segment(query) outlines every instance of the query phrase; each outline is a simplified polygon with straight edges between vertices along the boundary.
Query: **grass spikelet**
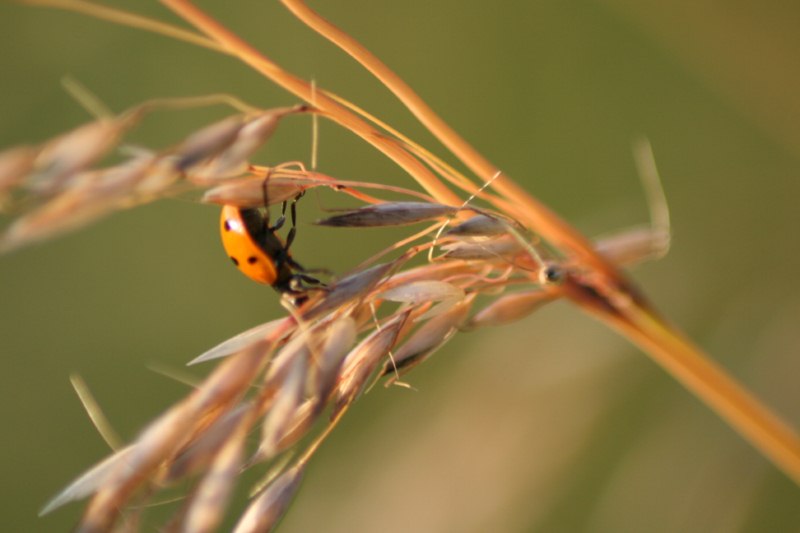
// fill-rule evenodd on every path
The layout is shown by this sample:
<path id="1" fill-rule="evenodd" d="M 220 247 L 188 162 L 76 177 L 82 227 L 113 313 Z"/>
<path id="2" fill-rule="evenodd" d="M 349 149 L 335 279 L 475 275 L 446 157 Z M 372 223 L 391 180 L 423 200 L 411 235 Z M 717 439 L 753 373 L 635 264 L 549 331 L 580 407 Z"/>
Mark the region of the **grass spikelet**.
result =
<path id="1" fill-rule="evenodd" d="M 490 237 L 504 234 L 508 232 L 508 226 L 511 222 L 488 216 L 484 214 L 478 214 L 448 229 L 444 234 L 445 236 L 456 237 Z M 516 230 L 523 230 L 517 225 Z"/>
<path id="2" fill-rule="evenodd" d="M 27 146 L 19 146 L 0 151 L 0 199 L 7 190 L 18 185 L 34 168 L 36 157 L 36 151 L 33 147 Z"/>
<path id="3" fill-rule="evenodd" d="M 247 115 L 233 115 L 192 133 L 173 147 L 157 150 L 132 149 L 121 144 L 124 135 L 137 124 L 144 115 L 163 107 L 167 108 L 186 104 L 173 100 L 161 102 L 154 101 L 142 104 L 115 117 L 105 118 L 86 124 L 43 144 L 40 148 L 19 147 L 0 154 L 0 194 L 12 197 L 16 203 L 38 206 L 14 221 L 0 237 L 0 251 L 8 251 L 77 229 L 113 212 L 179 193 L 181 189 L 204 188 L 218 185 L 222 179 L 248 175 L 250 170 L 247 159 L 270 138 L 283 117 L 306 110 L 304 106 L 254 111 Z M 105 167 L 92 167 L 113 151 L 124 160 Z M 190 101 L 191 105 L 215 104 L 224 98 L 210 97 Z M 295 197 L 302 189 L 293 187 L 289 190 Z M 258 186 L 263 203 L 263 187 Z M 263 183 L 263 179 L 256 179 L 252 182 Z"/>
<path id="4" fill-rule="evenodd" d="M 230 495 L 243 465 L 244 453 L 248 426 L 240 422 L 233 432 L 228 433 L 223 445 L 216 455 L 193 494 L 185 518 L 181 521 L 183 525 L 183 530 L 199 533 L 215 531 L 224 515 Z"/>
<path id="5" fill-rule="evenodd" d="M 119 470 L 133 451 L 133 446 L 128 446 L 116 452 L 80 476 L 44 505 L 39 514 L 44 515 L 72 501 L 83 499 L 95 493 L 110 477 L 113 472 Z"/>
<path id="6" fill-rule="evenodd" d="M 385 363 L 381 374 L 384 375 L 405 373 L 412 368 L 422 362 L 448 341 L 464 321 L 471 307 L 475 295 L 470 295 L 449 310 L 432 318 L 425 323 L 396 351 L 391 359 Z M 394 382 L 393 377 L 389 382 Z"/>
<path id="7" fill-rule="evenodd" d="M 208 350 L 188 363 L 186 365 L 193 365 L 230 355 L 241 351 L 261 341 L 278 328 L 284 319 L 276 319 L 252 328 L 233 337 Z"/>
<path id="8" fill-rule="evenodd" d="M 352 318 L 346 317 L 335 321 L 327 332 L 327 338 L 319 352 L 311 354 L 311 366 L 306 386 L 306 392 L 313 403 L 317 412 L 321 411 L 325 406 L 340 376 L 341 364 L 354 343 L 356 336 L 356 323 Z"/>
<path id="9" fill-rule="evenodd" d="M 437 219 L 453 213 L 457 210 L 450 206 L 430 203 L 410 202 L 392 202 L 371 206 L 367 206 L 354 211 L 350 211 L 316 221 L 316 225 L 339 227 L 367 227 L 400 226 Z"/>
<path id="10" fill-rule="evenodd" d="M 275 375 L 272 379 L 279 379 L 279 383 L 272 385 L 276 390 L 266 417 L 262 425 L 261 439 L 258 451 L 259 459 L 264 460 L 271 459 L 278 451 L 278 444 L 289 431 L 293 425 L 295 415 L 303 401 L 303 395 L 305 388 L 305 379 L 309 362 L 305 351 L 300 355 L 293 357 L 285 372 Z"/>
<path id="11" fill-rule="evenodd" d="M 395 345 L 411 311 L 407 311 L 398 314 L 376 329 L 348 354 L 344 360 L 336 393 L 336 402 L 333 417 L 340 412 L 360 395 L 369 377 Z"/>
<path id="12" fill-rule="evenodd" d="M 175 457 L 169 465 L 169 469 L 165 477 L 167 481 L 177 480 L 193 474 L 208 466 L 225 443 L 243 421 L 250 409 L 249 404 L 245 403 L 228 411 L 223 415 L 206 426 L 201 433 L 179 453 Z"/>
<path id="13" fill-rule="evenodd" d="M 190 135 L 176 150 L 177 160 L 174 165 L 179 172 L 185 172 L 204 160 L 210 159 L 221 153 L 232 144 L 244 126 L 244 118 L 240 116 L 232 116 L 210 125 Z"/>
<path id="14" fill-rule="evenodd" d="M 480 242 L 454 242 L 443 245 L 444 256 L 449 259 L 480 260 L 486 260 L 508 258 L 521 251 L 522 247 L 516 239 L 509 237 L 499 237 L 490 241 Z"/>
<path id="15" fill-rule="evenodd" d="M 74 182 L 72 186 L 44 203 L 36 209 L 16 220 L 0 239 L 0 250 L 6 251 L 25 245 L 50 238 L 59 234 L 77 229 L 129 204 L 131 200 L 131 192 L 151 167 L 151 158 L 143 157 L 131 161 L 119 166 L 77 175 L 73 177 Z"/>
<path id="16" fill-rule="evenodd" d="M 265 193 L 263 177 L 251 175 L 247 177 L 230 179 L 206 191 L 202 198 L 202 202 L 224 205 L 233 205 L 251 208 L 263 206 Z M 282 178 L 270 178 L 266 186 L 266 194 L 269 204 L 272 205 L 291 200 L 306 190 L 310 186 L 299 180 Z"/>
<path id="17" fill-rule="evenodd" d="M 501 296 L 473 315 L 465 326 L 466 329 L 473 329 L 486 326 L 498 326 L 515 322 L 529 315 L 554 298 L 554 293 L 541 290 L 523 291 Z"/>
<path id="18" fill-rule="evenodd" d="M 49 191 L 63 187 L 65 182 L 96 162 L 113 148 L 122 135 L 132 124 L 130 120 L 122 119 L 100 119 L 77 128 L 45 144 L 40 150 L 34 163 L 33 174 L 28 177 L 28 186 Z"/>
<path id="19" fill-rule="evenodd" d="M 271 482 L 267 487 L 250 505 L 234 529 L 234 533 L 253 533 L 273 530 L 286 511 L 301 483 L 304 470 L 303 466 L 295 466 L 288 469 Z"/>

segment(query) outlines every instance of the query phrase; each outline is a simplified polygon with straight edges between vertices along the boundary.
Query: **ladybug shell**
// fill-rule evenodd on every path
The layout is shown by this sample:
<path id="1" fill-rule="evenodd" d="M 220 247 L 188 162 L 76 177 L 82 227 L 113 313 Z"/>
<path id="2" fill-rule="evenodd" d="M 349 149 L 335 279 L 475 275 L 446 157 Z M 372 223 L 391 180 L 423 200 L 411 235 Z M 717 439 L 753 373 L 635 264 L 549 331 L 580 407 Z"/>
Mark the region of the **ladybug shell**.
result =
<path id="1" fill-rule="evenodd" d="M 272 286 L 281 285 L 291 276 L 291 271 L 285 261 L 288 256 L 282 241 L 270 230 L 268 221 L 258 209 L 243 209 L 233 206 L 223 206 L 220 219 L 220 228 L 223 245 L 228 255 L 241 272 L 255 281 Z"/>

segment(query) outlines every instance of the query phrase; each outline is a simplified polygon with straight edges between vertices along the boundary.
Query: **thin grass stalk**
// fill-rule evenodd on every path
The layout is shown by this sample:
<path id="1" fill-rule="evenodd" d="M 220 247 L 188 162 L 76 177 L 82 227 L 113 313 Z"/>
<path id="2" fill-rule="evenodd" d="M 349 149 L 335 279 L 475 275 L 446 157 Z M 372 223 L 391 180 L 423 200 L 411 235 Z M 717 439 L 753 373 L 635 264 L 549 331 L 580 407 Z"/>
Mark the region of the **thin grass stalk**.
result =
<path id="1" fill-rule="evenodd" d="M 800 439 L 793 429 L 683 335 L 667 324 L 663 318 L 640 308 L 635 308 L 635 312 L 619 314 L 609 309 L 605 300 L 598 301 L 595 293 L 585 287 L 567 282 L 562 288 L 568 297 L 589 313 L 615 329 L 641 348 L 658 364 L 674 378 L 702 401 L 798 485 L 800 485 Z"/>
<path id="2" fill-rule="evenodd" d="M 178 15 L 224 47 L 230 53 L 263 74 L 272 81 L 305 101 L 313 104 L 323 116 L 329 118 L 360 137 L 386 155 L 411 175 L 433 196 L 440 202 L 455 205 L 461 202 L 459 198 L 443 184 L 418 160 L 405 151 L 398 142 L 383 135 L 365 121 L 337 103 L 320 91 L 314 90 L 310 83 L 286 71 L 218 22 L 186 0 L 160 0 L 164 4 Z"/>
<path id="3" fill-rule="evenodd" d="M 32 5 L 51 7 L 68 10 L 111 22 L 160 34 L 195 45 L 222 53 L 228 53 L 226 49 L 215 42 L 202 36 L 150 18 L 137 15 L 83 0 L 21 0 L 22 2 Z"/>
<path id="4" fill-rule="evenodd" d="M 432 134 L 469 168 L 485 182 L 494 180 L 492 186 L 512 203 L 509 210 L 518 220 L 527 222 L 530 227 L 557 245 L 567 248 L 613 280 L 618 280 L 620 276 L 616 269 L 595 252 L 589 241 L 562 219 L 502 173 L 498 175 L 499 169 L 484 157 L 445 122 L 402 79 L 355 39 L 338 28 L 311 9 L 301 0 L 281 0 L 293 14 L 313 30 L 329 40 L 354 58 L 388 88 Z"/>
<path id="5" fill-rule="evenodd" d="M 687 338 L 665 324 L 664 319 L 643 311 L 630 320 L 635 320 L 635 329 L 628 328 L 630 321 L 623 321 L 616 325 L 618 329 L 627 333 L 627 337 L 635 342 L 670 374 L 698 397 L 796 483 L 800 486 L 800 439 L 794 429 L 761 402 L 713 360 L 705 356 L 702 351 Z M 608 315 L 601 317 L 608 322 Z"/>

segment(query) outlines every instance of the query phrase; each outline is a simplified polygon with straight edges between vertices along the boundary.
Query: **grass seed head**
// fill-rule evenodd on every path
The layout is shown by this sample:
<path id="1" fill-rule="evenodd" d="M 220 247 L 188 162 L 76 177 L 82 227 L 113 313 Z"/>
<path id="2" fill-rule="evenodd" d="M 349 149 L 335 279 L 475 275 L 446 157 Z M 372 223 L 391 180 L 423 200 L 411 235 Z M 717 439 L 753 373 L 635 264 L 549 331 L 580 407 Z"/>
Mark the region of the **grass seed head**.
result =
<path id="1" fill-rule="evenodd" d="M 0 195 L 20 184 L 23 180 L 34 168 L 37 151 L 33 147 L 27 146 L 17 146 L 0 152 Z"/>
<path id="2" fill-rule="evenodd" d="M 304 466 L 299 464 L 288 469 L 280 475 L 262 491 L 248 507 L 244 514 L 233 530 L 234 533 L 261 533 L 273 530 L 287 509 L 300 485 L 303 476 Z"/>
<path id="3" fill-rule="evenodd" d="M 432 318 L 419 327 L 406 342 L 402 344 L 389 360 L 384 365 L 380 375 L 387 375 L 394 374 L 398 376 L 406 372 L 423 361 L 447 342 L 457 330 L 466 318 L 475 295 L 470 295 L 446 312 Z M 394 381 L 393 377 L 390 382 Z"/>
<path id="4" fill-rule="evenodd" d="M 458 210 L 455 207 L 433 203 L 417 202 L 387 202 L 382 204 L 367 206 L 316 221 L 315 224 L 323 226 L 344 227 L 372 227 L 401 226 L 437 219 L 454 213 Z"/>
<path id="5" fill-rule="evenodd" d="M 476 214 L 476 215 L 447 229 L 443 235 L 453 237 L 492 237 L 508 233 L 508 226 L 513 223 L 498 218 L 494 216 L 490 216 L 483 214 Z M 518 231 L 523 229 L 517 224 L 512 224 Z"/>
<path id="6" fill-rule="evenodd" d="M 87 169 L 114 148 L 122 135 L 131 125 L 131 121 L 118 119 L 100 119 L 77 128 L 44 144 L 36 158 L 33 172 L 28 177 L 26 185 L 34 189 L 50 191 L 62 188 L 79 173 Z"/>

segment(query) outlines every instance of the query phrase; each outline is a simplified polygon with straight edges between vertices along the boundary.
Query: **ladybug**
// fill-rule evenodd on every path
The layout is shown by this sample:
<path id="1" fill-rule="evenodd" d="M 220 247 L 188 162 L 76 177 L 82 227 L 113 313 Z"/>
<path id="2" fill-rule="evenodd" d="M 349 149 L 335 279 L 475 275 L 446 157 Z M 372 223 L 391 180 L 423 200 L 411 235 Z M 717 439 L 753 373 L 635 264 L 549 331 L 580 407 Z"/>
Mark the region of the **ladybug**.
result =
<path id="1" fill-rule="evenodd" d="M 289 249 L 294 239 L 296 230 L 294 226 L 296 221 L 295 202 L 291 208 L 293 226 L 290 230 L 284 243 L 276 233 L 284 224 L 286 204 L 284 203 L 283 212 L 274 225 L 270 225 L 269 212 L 266 208 L 242 208 L 230 205 L 223 206 L 220 219 L 220 228 L 223 246 L 231 260 L 243 274 L 257 282 L 271 286 L 280 293 L 300 297 L 311 288 L 303 283 L 324 287 L 320 281 L 308 275 L 306 270 L 290 256 Z M 298 304 L 303 301 L 296 298 L 294 302 Z"/>

